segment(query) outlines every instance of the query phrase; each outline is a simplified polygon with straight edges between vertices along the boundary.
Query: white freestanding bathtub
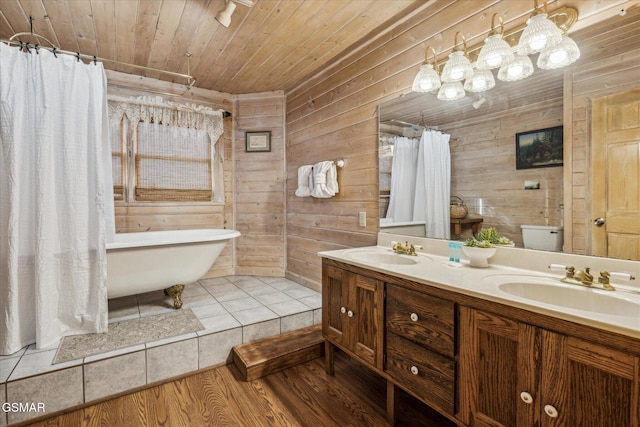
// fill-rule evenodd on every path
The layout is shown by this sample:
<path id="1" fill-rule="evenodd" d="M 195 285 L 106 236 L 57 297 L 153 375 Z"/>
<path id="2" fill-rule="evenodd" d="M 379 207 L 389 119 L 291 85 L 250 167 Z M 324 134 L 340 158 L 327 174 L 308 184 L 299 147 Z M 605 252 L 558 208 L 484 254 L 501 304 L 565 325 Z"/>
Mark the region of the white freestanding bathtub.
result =
<path id="1" fill-rule="evenodd" d="M 174 307 L 180 308 L 182 304 L 180 297 L 184 284 L 194 282 L 205 275 L 230 239 L 240 236 L 239 231 L 222 229 L 198 229 L 194 230 L 180 230 L 149 232 L 121 233 L 116 234 L 114 243 L 107 243 L 107 281 L 108 299 L 164 289 L 166 294 L 174 297 Z"/>

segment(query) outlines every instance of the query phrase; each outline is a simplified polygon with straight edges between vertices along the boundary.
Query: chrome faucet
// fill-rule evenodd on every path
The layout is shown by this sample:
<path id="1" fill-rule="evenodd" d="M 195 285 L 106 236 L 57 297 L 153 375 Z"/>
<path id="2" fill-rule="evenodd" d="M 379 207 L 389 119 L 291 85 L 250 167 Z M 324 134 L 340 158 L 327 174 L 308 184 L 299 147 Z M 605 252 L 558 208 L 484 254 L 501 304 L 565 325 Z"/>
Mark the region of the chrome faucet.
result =
<path id="1" fill-rule="evenodd" d="M 393 251 L 398 254 L 404 254 L 408 255 L 417 256 L 417 254 L 415 248 L 413 244 L 409 244 L 407 240 L 404 245 L 399 242 L 395 242 L 392 247 Z"/>

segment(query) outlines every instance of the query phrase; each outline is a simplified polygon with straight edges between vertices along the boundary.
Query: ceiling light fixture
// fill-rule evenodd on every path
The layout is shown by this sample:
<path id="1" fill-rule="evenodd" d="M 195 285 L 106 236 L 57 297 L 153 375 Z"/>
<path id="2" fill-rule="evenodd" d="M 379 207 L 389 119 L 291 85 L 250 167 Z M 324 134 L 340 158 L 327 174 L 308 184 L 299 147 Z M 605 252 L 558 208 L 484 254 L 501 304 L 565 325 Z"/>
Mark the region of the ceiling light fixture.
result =
<path id="1" fill-rule="evenodd" d="M 580 56 L 580 50 L 574 41 L 565 34 L 577 21 L 578 13 L 575 8 L 563 6 L 547 14 L 547 0 L 540 5 L 538 0 L 534 0 L 534 8 L 531 16 L 526 23 L 505 32 L 503 19 L 498 13 L 492 16 L 491 31 L 483 44 L 467 49 L 466 40 L 460 32 L 456 32 L 454 42 L 454 50 L 444 63 L 438 64 L 435 49 L 428 47 L 433 53 L 433 64 L 426 58 L 414 80 L 412 87 L 413 92 L 431 92 L 439 88 L 438 99 L 445 100 L 455 100 L 465 96 L 465 91 L 476 92 L 486 91 L 496 86 L 493 74 L 490 70 L 498 68 L 497 78 L 502 81 L 517 81 L 530 76 L 534 70 L 533 64 L 528 55 L 539 52 L 537 64 L 540 69 L 552 69 L 564 67 L 576 61 Z M 462 37 L 462 49 L 457 38 Z M 463 87 L 461 80 L 466 80 Z"/>
<path id="2" fill-rule="evenodd" d="M 214 17 L 218 22 L 225 27 L 228 28 L 231 23 L 231 18 L 236 7 L 236 3 L 249 7 L 253 6 L 253 0 L 225 0 L 225 7 Z"/>

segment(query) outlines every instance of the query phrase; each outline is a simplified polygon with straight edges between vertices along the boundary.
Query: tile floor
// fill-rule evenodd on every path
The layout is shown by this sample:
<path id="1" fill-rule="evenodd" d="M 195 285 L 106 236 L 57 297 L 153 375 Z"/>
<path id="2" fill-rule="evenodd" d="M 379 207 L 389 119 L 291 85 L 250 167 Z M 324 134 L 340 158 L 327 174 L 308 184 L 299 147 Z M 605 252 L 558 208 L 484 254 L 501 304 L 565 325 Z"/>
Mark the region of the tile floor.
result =
<path id="1" fill-rule="evenodd" d="M 0 400 L 14 402 L 45 402 L 47 413 L 84 403 L 207 367 L 228 363 L 231 349 L 235 345 L 321 323 L 321 294 L 285 278 L 242 276 L 230 276 L 220 278 L 206 279 L 185 286 L 183 294 L 183 308 L 193 310 L 205 329 L 194 333 L 139 345 L 63 363 L 51 365 L 58 348 L 38 350 L 32 345 L 8 356 L 0 356 Z M 160 291 L 109 300 L 109 323 L 153 315 L 173 310 L 172 299 Z M 43 415 L 42 413 L 2 413 L 0 415 L 0 426 Z"/>

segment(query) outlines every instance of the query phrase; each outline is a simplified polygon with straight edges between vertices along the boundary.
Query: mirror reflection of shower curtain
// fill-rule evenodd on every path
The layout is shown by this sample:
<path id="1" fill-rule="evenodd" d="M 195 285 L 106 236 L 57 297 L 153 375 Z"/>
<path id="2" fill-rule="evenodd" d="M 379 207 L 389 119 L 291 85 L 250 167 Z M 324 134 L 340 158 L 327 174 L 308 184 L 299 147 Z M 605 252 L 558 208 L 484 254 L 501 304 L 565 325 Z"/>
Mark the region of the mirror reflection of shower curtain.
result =
<path id="1" fill-rule="evenodd" d="M 394 223 L 412 221 L 413 217 L 413 202 L 415 190 L 417 158 L 418 152 L 418 142 L 416 139 L 398 136 L 394 142 L 391 181 L 390 196 L 389 205 L 387 211 L 386 218 L 393 218 Z"/>
<path id="2" fill-rule="evenodd" d="M 426 237 L 448 239 L 450 238 L 450 179 L 451 173 L 449 140 L 451 135 L 433 130 L 424 130 L 420 141 L 417 159 L 417 176 L 413 206 L 413 221 L 425 221 Z"/>
<path id="3" fill-rule="evenodd" d="M 113 226 L 113 191 L 111 175 L 111 151 L 107 118 L 106 79 L 102 63 L 85 64 L 68 55 L 55 55 L 46 50 L 27 53 L 0 43 L 0 98 L 2 125 L 0 131 L 0 303 L 0 355 L 12 354 L 32 342 L 39 349 L 56 345 L 62 336 L 75 334 L 106 331 L 108 322 L 106 278 L 106 235 Z"/>

